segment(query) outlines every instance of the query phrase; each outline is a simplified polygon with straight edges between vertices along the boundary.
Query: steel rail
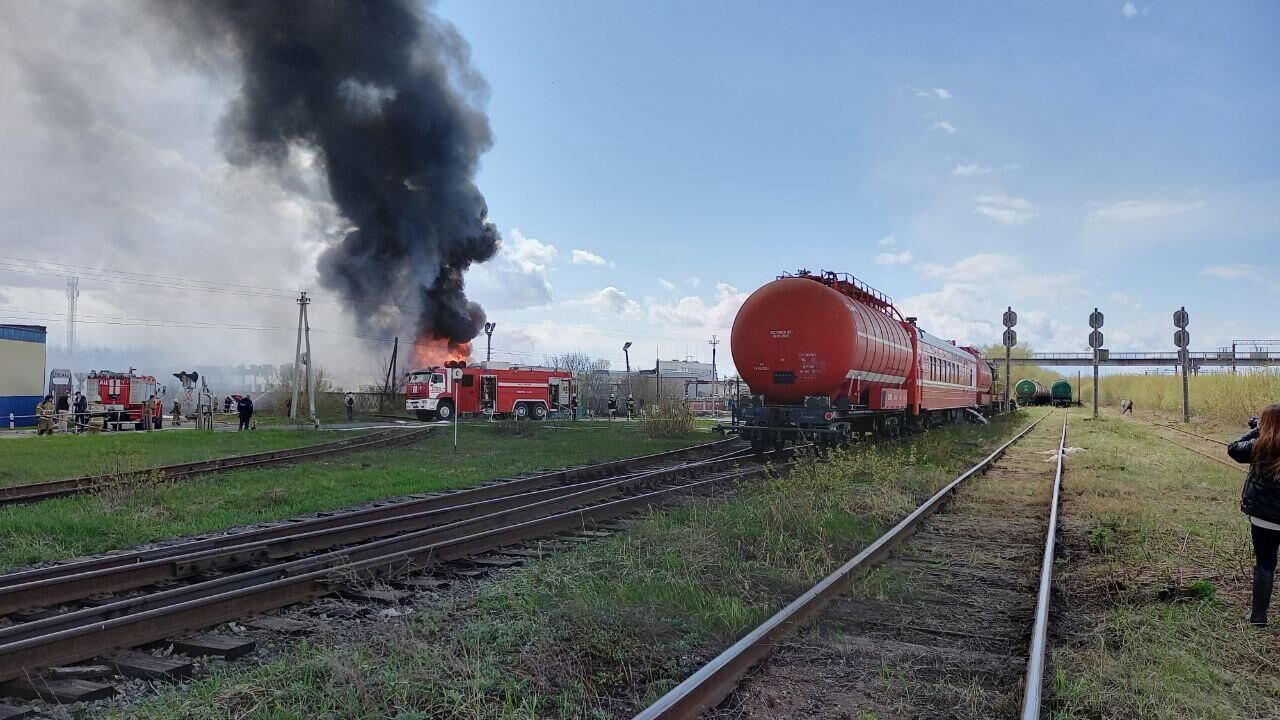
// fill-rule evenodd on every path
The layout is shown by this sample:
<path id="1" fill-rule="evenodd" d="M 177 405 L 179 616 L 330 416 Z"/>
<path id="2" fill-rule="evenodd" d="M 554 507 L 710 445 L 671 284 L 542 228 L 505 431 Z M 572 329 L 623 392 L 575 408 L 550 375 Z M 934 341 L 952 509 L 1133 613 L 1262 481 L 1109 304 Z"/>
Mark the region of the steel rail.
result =
<path id="1" fill-rule="evenodd" d="M 260 562 L 298 556 L 486 516 L 490 513 L 533 505 L 543 500 L 575 497 L 587 490 L 609 488 L 621 493 L 630 486 L 683 471 L 689 467 L 713 467 L 715 463 L 738 459 L 746 449 L 696 462 L 635 474 L 628 474 L 464 503 L 456 503 L 443 507 L 373 519 L 354 519 L 348 523 L 249 541 L 235 545 L 206 549 L 134 563 L 18 583 L 0 585 L 0 615 L 35 607 L 45 607 L 107 593 L 113 593 L 192 577 L 213 570 L 221 571 Z"/>
<path id="2" fill-rule="evenodd" d="M 315 558 L 310 558 L 221 580 L 173 590 L 116 604 L 132 606 L 133 612 L 72 625 L 61 623 L 57 617 L 5 629 L 0 644 L 0 681 L 20 677 L 36 669 L 76 661 L 164 639 L 182 632 L 200 629 L 248 615 L 306 601 L 334 592 L 339 584 L 353 580 L 369 579 L 455 560 L 560 532 L 580 528 L 591 522 L 623 515 L 654 504 L 669 495 L 714 483 L 764 474 L 764 466 L 728 469 L 709 478 L 628 497 L 565 510 L 562 501 L 544 501 L 536 511 L 532 506 L 406 536 L 396 537 Z M 593 491 L 585 491 L 578 500 L 580 506 Z M 257 576 L 252 584 L 245 584 L 246 576 Z"/>
<path id="3" fill-rule="evenodd" d="M 1051 413 L 1046 413 L 975 465 L 950 482 L 873 543 L 720 654 L 653 704 L 635 716 L 633 720 L 660 720 L 691 719 L 717 705 L 732 692 L 743 675 L 758 661 L 768 655 L 774 644 L 798 624 L 813 616 L 846 587 L 855 572 L 871 567 L 887 557 L 892 549 L 911 535 L 920 523 L 938 509 L 962 483 L 990 467 L 1011 446 L 1026 435 Z"/>
<path id="4" fill-rule="evenodd" d="M 123 484 L 133 479 L 157 475 L 167 482 L 193 475 L 204 474 L 303 460 L 343 452 L 350 452 L 415 440 L 430 433 L 431 427 L 403 430 L 398 428 L 366 433 L 340 440 L 287 449 L 183 463 L 129 471 L 118 476 L 98 475 L 0 487 L 0 505 L 35 502 L 75 494 L 94 491 L 109 486 Z"/>
<path id="5" fill-rule="evenodd" d="M 1173 425 L 1151 422 L 1152 425 L 1173 430 L 1223 446 L 1228 446 L 1230 442 L 1207 436 L 1184 429 Z"/>
<path id="6" fill-rule="evenodd" d="M 270 525 L 143 550 L 105 555 L 38 567 L 0 575 L 0 599 L 6 587 L 44 579 L 79 574 L 107 568 L 124 566 L 216 548 L 226 548 L 256 540 L 266 540 L 304 532 L 336 527 L 353 522 L 377 520 L 407 514 L 445 508 L 604 476 L 617 476 L 635 469 L 700 453 L 730 447 L 736 440 L 720 440 L 668 451 L 575 467 L 509 480 L 501 480 L 470 488 L 438 494 L 418 496 L 352 511 L 323 513 L 315 517 L 299 521 L 283 521 Z"/>
<path id="7" fill-rule="evenodd" d="M 1052 577 L 1064 466 L 1069 414 L 1069 410 L 1064 416 L 1057 458 L 1050 505 L 1050 512 L 1045 544 L 1040 571 L 1036 608 L 1024 685 L 1024 690 L 1021 720 L 1038 720 L 1042 695 L 1049 620 L 1049 610 L 1052 588 Z"/>
<path id="8" fill-rule="evenodd" d="M 1171 437 L 1156 432 L 1157 436 L 1176 446 L 1192 452 L 1234 470 L 1247 471 L 1248 465 L 1243 466 L 1216 456 L 1194 447 L 1178 442 Z M 1134 419 L 1153 428 L 1168 428 L 1165 426 L 1136 418 Z M 1222 442 L 1209 438 L 1205 438 L 1217 442 Z"/>

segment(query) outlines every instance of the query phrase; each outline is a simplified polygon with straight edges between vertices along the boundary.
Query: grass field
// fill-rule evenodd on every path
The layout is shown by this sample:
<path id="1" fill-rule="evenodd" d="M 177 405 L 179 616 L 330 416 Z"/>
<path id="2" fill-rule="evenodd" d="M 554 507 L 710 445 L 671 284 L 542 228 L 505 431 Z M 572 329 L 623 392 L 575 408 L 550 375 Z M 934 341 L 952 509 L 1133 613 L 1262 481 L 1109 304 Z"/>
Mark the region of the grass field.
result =
<path id="1" fill-rule="evenodd" d="M 1262 718 L 1280 716 L 1280 633 L 1260 632 L 1245 626 L 1252 561 L 1246 521 L 1237 509 L 1243 473 L 1158 439 L 1153 429 L 1108 411 L 1100 421 L 1085 420 L 1090 410 L 1075 411 L 1068 443 L 1086 449 L 1070 460 L 1064 503 L 1064 558 L 1060 560 L 1057 580 L 1062 602 L 1052 654 L 1051 717 L 1059 720 L 1088 719 Z"/>
<path id="2" fill-rule="evenodd" d="M 0 441 L 0 486 L 4 486 L 114 472 L 119 468 L 145 468 L 236 455 L 277 450 L 350 438 L 350 433 L 321 433 L 310 431 L 263 429 L 250 432 L 118 432 L 78 435 L 71 434 L 7 439 Z"/>
<path id="3" fill-rule="evenodd" d="M 473 485 L 494 478 L 542 469 L 589 463 L 665 450 L 715 439 L 705 432 L 658 440 L 644 436 L 635 425 L 620 423 L 581 423 L 564 430 L 529 423 L 515 436 L 501 426 L 461 425 L 458 451 L 452 448 L 452 435 L 442 431 L 415 445 L 365 451 L 290 466 L 236 471 L 178 482 L 149 485 L 126 491 L 68 497 L 36 504 L 0 508 L 0 568 L 111 550 L 141 543 L 346 506 L 375 498 Z M 119 438 L 124 442 L 142 443 L 150 458 L 173 457 L 159 447 L 166 439 L 156 433 Z M 49 454 L 27 462 L 58 467 L 57 449 L 67 445 L 39 444 L 33 440 L 4 443 L 45 449 Z M 172 433 L 170 440 L 186 447 L 183 433 Z M 222 433 L 204 436 L 205 441 L 221 441 Z M 267 430 L 242 435 L 266 436 Z"/>
<path id="4" fill-rule="evenodd" d="M 471 718 L 502 719 L 626 717 L 858 550 L 923 497 L 1028 421 L 1025 414 L 980 428 L 973 426 L 937 431 L 896 446 L 857 446 L 822 464 L 806 463 L 786 478 L 748 483 L 733 498 L 653 513 L 614 537 L 529 565 L 488 586 L 479 597 L 374 633 L 357 647 L 308 643 L 291 657 L 256 668 L 233 670 L 196 682 L 190 691 L 171 690 L 128 714 L 146 718 Z"/>

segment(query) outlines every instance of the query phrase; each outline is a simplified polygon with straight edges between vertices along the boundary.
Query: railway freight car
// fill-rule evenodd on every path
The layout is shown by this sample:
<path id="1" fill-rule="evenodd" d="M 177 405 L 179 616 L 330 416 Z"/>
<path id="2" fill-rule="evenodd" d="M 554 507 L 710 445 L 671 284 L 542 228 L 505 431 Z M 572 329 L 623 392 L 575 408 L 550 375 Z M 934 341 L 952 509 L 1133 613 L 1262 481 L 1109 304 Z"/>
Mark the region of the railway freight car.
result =
<path id="1" fill-rule="evenodd" d="M 1034 380 L 1024 378 L 1015 385 L 1015 394 L 1019 405 L 1045 405 L 1051 402 L 1051 393 L 1049 388 Z"/>
<path id="2" fill-rule="evenodd" d="M 739 432 L 759 450 L 803 438 L 838 440 L 864 434 L 896 436 L 909 426 L 953 421 L 967 416 L 979 419 L 996 410 L 995 367 L 983 359 L 977 348 L 960 346 L 927 333 L 913 317 L 902 317 L 890 298 L 847 274 L 803 272 L 782 276 L 755 291 L 739 309 L 731 333 L 731 348 L 736 366 L 753 395 L 738 408 Z"/>
<path id="3" fill-rule="evenodd" d="M 36 425 L 35 406 L 43 400 L 46 362 L 45 352 L 46 330 L 45 326 L 0 324 L 0 420 L 4 428 L 15 427 L 31 426 Z"/>
<path id="4" fill-rule="evenodd" d="M 1054 406 L 1065 407 L 1071 405 L 1074 400 L 1074 396 L 1073 389 L 1069 381 L 1063 379 L 1059 379 L 1051 385 L 1050 390 L 1051 400 Z"/>

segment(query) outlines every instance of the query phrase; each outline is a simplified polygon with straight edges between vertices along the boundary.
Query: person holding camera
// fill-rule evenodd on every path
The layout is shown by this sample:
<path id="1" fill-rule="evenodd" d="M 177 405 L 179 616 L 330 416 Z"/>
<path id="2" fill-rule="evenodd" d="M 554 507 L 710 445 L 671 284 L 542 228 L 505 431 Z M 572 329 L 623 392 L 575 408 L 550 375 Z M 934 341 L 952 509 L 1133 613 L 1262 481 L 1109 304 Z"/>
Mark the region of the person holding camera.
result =
<path id="1" fill-rule="evenodd" d="M 1264 409 L 1261 416 L 1250 419 L 1250 431 L 1227 447 L 1228 455 L 1237 462 L 1250 464 L 1242 491 L 1241 510 L 1250 519 L 1250 528 L 1255 557 L 1253 576 L 1251 613 L 1249 623 L 1264 628 L 1268 623 L 1267 615 L 1273 588 L 1278 551 L 1280 547 L 1280 404 L 1271 404 Z"/>

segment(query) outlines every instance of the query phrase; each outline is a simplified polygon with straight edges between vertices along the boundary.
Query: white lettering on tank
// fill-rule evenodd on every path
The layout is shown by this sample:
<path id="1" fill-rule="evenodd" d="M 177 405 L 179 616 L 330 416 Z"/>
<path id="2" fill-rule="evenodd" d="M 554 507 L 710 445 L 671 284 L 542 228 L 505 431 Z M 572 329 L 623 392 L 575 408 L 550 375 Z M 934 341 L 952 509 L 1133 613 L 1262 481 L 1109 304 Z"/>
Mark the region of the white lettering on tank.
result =
<path id="1" fill-rule="evenodd" d="M 793 331 L 789 329 L 784 330 L 770 330 L 769 333 L 771 338 L 776 339 L 785 339 L 791 336 Z"/>

